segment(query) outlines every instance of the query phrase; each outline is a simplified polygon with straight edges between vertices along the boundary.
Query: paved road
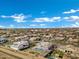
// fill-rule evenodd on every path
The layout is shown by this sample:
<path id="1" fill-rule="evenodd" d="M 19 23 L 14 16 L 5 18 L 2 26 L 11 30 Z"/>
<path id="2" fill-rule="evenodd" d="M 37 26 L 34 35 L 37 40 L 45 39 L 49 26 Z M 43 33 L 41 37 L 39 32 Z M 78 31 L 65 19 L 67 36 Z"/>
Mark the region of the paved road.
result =
<path id="1" fill-rule="evenodd" d="M 14 52 L 1 47 L 0 46 L 0 51 L 4 51 L 3 52 L 8 54 L 11 55 L 15 56 L 21 59 L 45 59 L 43 58 L 38 58 L 30 56 L 26 56 L 17 52 L 16 53 Z"/>

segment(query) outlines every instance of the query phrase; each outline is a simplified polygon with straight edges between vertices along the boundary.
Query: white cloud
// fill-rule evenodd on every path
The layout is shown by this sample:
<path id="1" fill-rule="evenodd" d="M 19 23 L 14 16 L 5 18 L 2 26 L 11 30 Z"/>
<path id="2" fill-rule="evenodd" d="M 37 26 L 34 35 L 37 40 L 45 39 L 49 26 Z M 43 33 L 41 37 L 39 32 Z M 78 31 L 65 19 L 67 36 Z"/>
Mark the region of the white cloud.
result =
<path id="1" fill-rule="evenodd" d="M 47 12 L 45 11 L 41 11 L 40 14 L 45 14 Z"/>
<path id="2" fill-rule="evenodd" d="M 75 24 L 71 24 L 72 27 L 79 27 L 79 22 L 75 22 Z"/>
<path id="3" fill-rule="evenodd" d="M 30 24 L 30 26 L 34 26 L 33 27 L 38 25 L 36 24 Z"/>
<path id="4" fill-rule="evenodd" d="M 12 24 L 8 27 L 13 28 L 14 28 L 14 24 L 13 26 Z"/>
<path id="5" fill-rule="evenodd" d="M 66 11 L 62 13 L 65 14 L 69 14 L 79 12 L 79 9 L 75 10 L 76 9 L 71 9 L 70 11 Z"/>
<path id="6" fill-rule="evenodd" d="M 26 22 L 24 19 L 27 17 L 23 14 L 18 14 L 20 15 L 14 15 L 10 16 L 15 19 L 13 20 L 19 23 L 22 22 Z"/>
<path id="7" fill-rule="evenodd" d="M 40 24 L 41 28 L 43 26 L 46 26 L 46 24 Z"/>
<path id="8" fill-rule="evenodd" d="M 41 27 L 46 26 L 46 24 L 30 24 L 30 27 Z"/>
<path id="9" fill-rule="evenodd" d="M 27 16 L 23 14 L 13 14 L 15 15 L 7 16 L 3 15 L 0 17 L 5 18 L 13 18 L 14 20 L 15 21 L 19 23 L 22 22 L 26 22 L 26 20 L 25 19 L 31 16 L 29 15 L 27 15 Z"/>
<path id="10" fill-rule="evenodd" d="M 68 20 L 70 18 L 68 17 L 64 17 L 62 18 Z"/>
<path id="11" fill-rule="evenodd" d="M 4 28 L 4 26 L 0 25 L 0 28 Z"/>
<path id="12" fill-rule="evenodd" d="M 9 18 L 9 16 L 1 15 L 2 18 Z"/>
<path id="13" fill-rule="evenodd" d="M 46 17 L 42 18 L 36 18 L 32 21 L 35 22 L 55 22 L 60 20 L 62 18 L 60 17 L 53 17 L 51 18 Z"/>
<path id="14" fill-rule="evenodd" d="M 79 27 L 79 22 L 74 22 L 76 23 L 67 24 L 60 26 L 63 28 L 69 28 L 67 27 L 71 28 L 75 27 Z"/>
<path id="15" fill-rule="evenodd" d="M 64 28 L 72 28 L 73 27 L 72 24 L 74 23 L 61 23 L 63 24 L 59 27 Z"/>
<path id="16" fill-rule="evenodd" d="M 62 18 L 69 21 L 79 22 L 79 16 L 71 16 L 67 17 Z"/>
<path id="17" fill-rule="evenodd" d="M 10 24 L 12 25 L 6 26 L 0 25 L 0 28 L 14 28 L 14 25 Z"/>

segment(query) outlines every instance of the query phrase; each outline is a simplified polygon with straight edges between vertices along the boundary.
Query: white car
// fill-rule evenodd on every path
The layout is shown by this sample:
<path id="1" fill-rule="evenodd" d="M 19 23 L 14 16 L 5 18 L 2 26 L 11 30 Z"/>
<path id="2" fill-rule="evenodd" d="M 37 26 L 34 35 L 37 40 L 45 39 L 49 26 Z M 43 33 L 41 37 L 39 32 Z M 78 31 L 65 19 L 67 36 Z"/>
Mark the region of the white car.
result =
<path id="1" fill-rule="evenodd" d="M 5 38 L 0 38 L 0 44 L 7 42 L 7 39 Z"/>

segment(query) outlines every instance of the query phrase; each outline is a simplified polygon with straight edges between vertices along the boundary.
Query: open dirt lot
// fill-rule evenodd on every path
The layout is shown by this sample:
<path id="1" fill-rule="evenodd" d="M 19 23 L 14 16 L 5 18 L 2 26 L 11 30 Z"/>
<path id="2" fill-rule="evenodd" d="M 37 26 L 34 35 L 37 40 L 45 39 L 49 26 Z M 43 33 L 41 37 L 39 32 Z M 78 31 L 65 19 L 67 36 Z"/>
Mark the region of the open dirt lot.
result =
<path id="1" fill-rule="evenodd" d="M 19 59 L 19 58 L 12 56 L 0 51 L 0 59 Z"/>

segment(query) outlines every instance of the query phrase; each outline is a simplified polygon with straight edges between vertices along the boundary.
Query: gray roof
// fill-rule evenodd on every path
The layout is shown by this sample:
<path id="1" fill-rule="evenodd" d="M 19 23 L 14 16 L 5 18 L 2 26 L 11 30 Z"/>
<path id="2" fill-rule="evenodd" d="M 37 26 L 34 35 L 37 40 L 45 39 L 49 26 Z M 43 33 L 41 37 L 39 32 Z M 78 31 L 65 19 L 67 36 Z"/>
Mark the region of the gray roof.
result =
<path id="1" fill-rule="evenodd" d="M 6 40 L 8 39 L 4 38 L 0 37 L 0 40 Z"/>

